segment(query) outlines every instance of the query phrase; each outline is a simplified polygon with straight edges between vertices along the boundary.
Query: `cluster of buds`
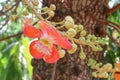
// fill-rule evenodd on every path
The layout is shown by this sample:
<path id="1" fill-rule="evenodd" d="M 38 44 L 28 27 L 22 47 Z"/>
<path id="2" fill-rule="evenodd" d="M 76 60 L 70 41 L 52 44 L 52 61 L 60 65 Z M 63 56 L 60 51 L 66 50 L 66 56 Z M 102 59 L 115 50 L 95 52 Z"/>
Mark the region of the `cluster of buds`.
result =
<path id="1" fill-rule="evenodd" d="M 68 39 L 72 41 L 70 42 L 74 42 L 72 44 L 72 49 L 67 51 L 69 52 L 67 53 L 71 54 L 75 53 L 79 45 L 80 45 L 80 49 L 81 47 L 80 52 L 80 56 L 79 54 L 80 59 L 85 59 L 86 57 L 86 56 L 83 50 L 82 45 L 86 45 L 91 47 L 93 51 L 102 51 L 102 49 L 101 45 L 105 45 L 105 38 L 95 37 L 97 36 L 93 35 L 88 34 L 88 36 L 86 31 L 87 30 L 85 30 L 83 25 L 79 24 L 75 24 L 75 23 L 72 17 L 70 16 L 66 16 L 64 20 L 65 21 L 61 23 L 63 27 L 67 30 L 65 34 L 66 34 Z M 74 40 L 74 39 L 78 41 L 77 42 L 75 41 Z M 77 34 L 77 38 L 76 36 Z"/>
<path id="2" fill-rule="evenodd" d="M 54 17 L 56 8 L 57 7 L 53 4 L 52 4 L 48 7 L 44 7 L 40 9 L 42 10 L 41 14 L 47 14 L 48 16 L 48 18 Z"/>
<path id="3" fill-rule="evenodd" d="M 88 66 L 92 69 L 96 71 L 92 72 L 92 76 L 96 78 L 108 78 L 110 76 L 108 75 L 112 76 L 114 75 L 110 75 L 110 74 L 114 72 L 115 68 L 114 70 L 112 64 L 108 63 L 107 63 L 103 65 L 102 63 L 98 63 L 93 59 L 90 58 L 88 61 Z M 111 77 L 111 78 L 112 78 L 113 77 Z"/>

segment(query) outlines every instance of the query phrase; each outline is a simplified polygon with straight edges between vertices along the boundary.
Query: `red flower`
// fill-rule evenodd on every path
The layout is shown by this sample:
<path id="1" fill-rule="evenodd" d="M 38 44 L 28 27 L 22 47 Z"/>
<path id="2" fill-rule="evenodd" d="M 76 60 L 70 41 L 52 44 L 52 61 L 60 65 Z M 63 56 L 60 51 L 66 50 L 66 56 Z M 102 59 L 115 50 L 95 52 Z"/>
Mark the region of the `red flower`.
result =
<path id="1" fill-rule="evenodd" d="M 34 58 L 39 59 L 43 58 L 45 62 L 50 63 L 54 63 L 58 61 L 60 57 L 58 53 L 58 51 L 56 47 L 56 45 L 61 46 L 63 48 L 70 50 L 72 48 L 71 44 L 66 38 L 62 37 L 60 33 L 56 30 L 49 24 L 44 21 L 42 21 L 42 20 L 38 22 L 39 26 L 40 26 L 40 30 L 31 25 L 25 24 L 23 29 L 23 33 L 27 36 L 31 38 L 40 38 L 39 40 L 35 40 L 31 42 L 30 47 L 29 46 L 30 52 L 31 54 Z"/>

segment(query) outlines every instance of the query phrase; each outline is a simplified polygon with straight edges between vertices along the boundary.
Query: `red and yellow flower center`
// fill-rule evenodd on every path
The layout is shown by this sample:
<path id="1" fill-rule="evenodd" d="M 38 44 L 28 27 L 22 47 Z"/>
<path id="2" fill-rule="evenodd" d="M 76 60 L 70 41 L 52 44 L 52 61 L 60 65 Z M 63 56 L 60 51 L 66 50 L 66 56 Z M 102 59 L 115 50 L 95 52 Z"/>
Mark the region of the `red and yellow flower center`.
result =
<path id="1" fill-rule="evenodd" d="M 35 49 L 39 52 L 41 52 L 47 55 L 50 55 L 50 51 L 51 52 L 49 48 L 41 43 L 37 44 L 36 45 L 35 43 L 34 48 L 37 48 Z"/>
<path id="2" fill-rule="evenodd" d="M 47 37 L 44 37 L 40 39 L 40 41 L 43 45 L 47 46 L 51 51 L 51 49 L 53 45 L 53 43 L 51 39 Z"/>

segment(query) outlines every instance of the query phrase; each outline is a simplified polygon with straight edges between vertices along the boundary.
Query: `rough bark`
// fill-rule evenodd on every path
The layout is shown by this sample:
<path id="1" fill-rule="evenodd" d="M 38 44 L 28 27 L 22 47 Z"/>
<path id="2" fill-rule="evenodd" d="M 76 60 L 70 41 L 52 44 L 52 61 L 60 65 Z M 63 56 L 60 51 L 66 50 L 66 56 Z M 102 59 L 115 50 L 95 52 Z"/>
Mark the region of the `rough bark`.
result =
<path id="1" fill-rule="evenodd" d="M 105 25 L 100 22 L 107 19 L 107 17 L 106 12 L 108 8 L 108 4 L 107 0 L 43 0 L 43 4 L 44 6 L 48 6 L 52 3 L 56 5 L 57 7 L 56 14 L 52 21 L 61 21 L 65 16 L 69 15 L 73 17 L 75 21 L 76 25 L 77 23 L 81 23 L 83 26 L 84 24 L 85 30 L 86 30 L 88 34 L 94 34 L 97 36 L 102 36 L 104 35 Z M 93 52 L 90 47 L 86 46 L 84 46 L 84 50 L 87 56 L 88 57 L 84 60 L 82 60 L 78 57 L 79 53 L 79 48 L 74 55 L 67 54 L 63 59 L 60 59 L 57 63 L 55 75 L 55 79 L 53 80 L 93 80 L 92 75 L 91 77 L 91 72 L 88 67 L 87 64 L 87 62 L 89 58 L 93 58 L 98 61 L 102 61 L 103 59 L 103 53 L 105 49 L 105 47 L 103 51 L 99 52 Z M 54 66 L 53 64 L 48 64 L 46 63 L 42 60 L 37 60 L 33 59 L 32 61 L 33 71 L 33 80 L 50 80 L 53 72 Z"/>

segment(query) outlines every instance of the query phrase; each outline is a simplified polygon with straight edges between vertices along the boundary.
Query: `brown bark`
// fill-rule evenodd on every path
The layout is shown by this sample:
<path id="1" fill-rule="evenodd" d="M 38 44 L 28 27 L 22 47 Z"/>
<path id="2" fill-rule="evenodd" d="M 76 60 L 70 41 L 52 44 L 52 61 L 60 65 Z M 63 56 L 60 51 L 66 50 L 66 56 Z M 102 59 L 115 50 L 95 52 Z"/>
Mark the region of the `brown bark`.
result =
<path id="1" fill-rule="evenodd" d="M 52 3 L 56 5 L 57 7 L 56 14 L 52 21 L 61 21 L 65 16 L 69 15 L 73 17 L 75 21 L 76 25 L 77 23 L 81 23 L 83 25 L 84 25 L 86 31 L 90 34 L 94 34 L 97 36 L 102 36 L 104 35 L 105 27 L 106 25 L 103 24 L 99 21 L 105 20 L 106 22 L 107 17 L 106 12 L 108 9 L 108 4 L 107 0 L 43 0 L 43 4 L 44 6 L 48 6 Z M 87 62 L 89 58 L 93 58 L 98 61 L 98 62 L 103 60 L 103 53 L 105 49 L 105 47 L 103 51 L 99 52 L 93 52 L 90 47 L 86 46 L 84 46 L 84 51 L 86 54 L 87 58 L 84 60 L 82 60 L 78 57 L 79 53 L 79 49 L 77 50 L 75 54 L 69 55 L 71 54 L 67 54 L 64 58 L 59 60 L 57 63 L 56 67 L 55 78 L 54 80 L 93 80 L 92 75 L 91 77 L 91 72 L 87 65 Z M 52 75 L 54 68 L 54 64 L 48 64 L 46 63 L 42 60 L 37 60 L 33 59 L 32 61 L 33 71 L 33 80 L 51 80 Z"/>

